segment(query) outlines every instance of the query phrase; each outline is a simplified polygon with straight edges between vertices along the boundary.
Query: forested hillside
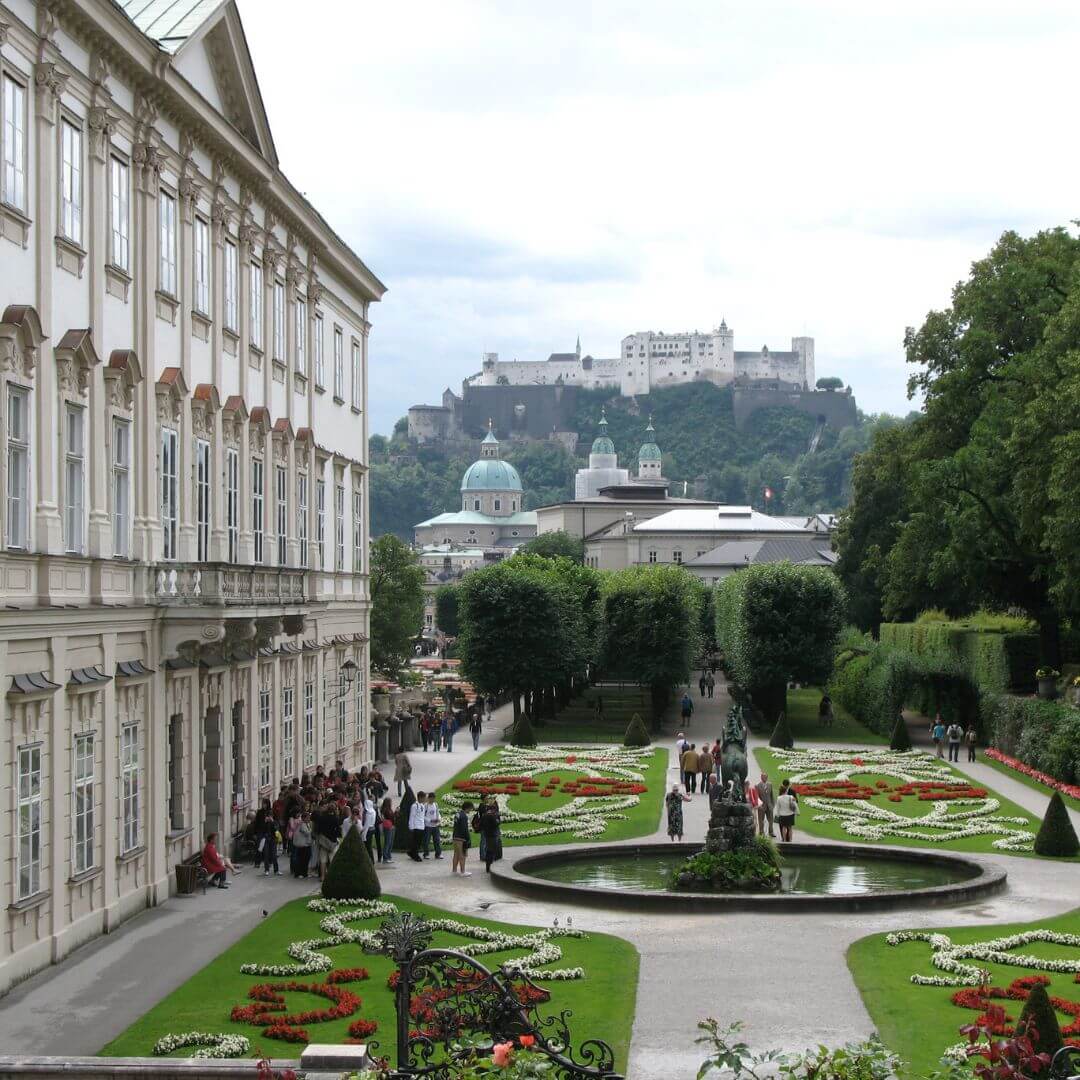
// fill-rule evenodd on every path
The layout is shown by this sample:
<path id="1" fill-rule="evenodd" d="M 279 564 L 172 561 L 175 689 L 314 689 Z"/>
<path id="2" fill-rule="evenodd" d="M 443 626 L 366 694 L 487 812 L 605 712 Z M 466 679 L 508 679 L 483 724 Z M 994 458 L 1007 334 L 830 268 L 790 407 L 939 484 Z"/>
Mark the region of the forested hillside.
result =
<path id="1" fill-rule="evenodd" d="M 902 422 L 893 416 L 861 417 L 858 426 L 838 431 L 827 427 L 814 454 L 808 452 L 815 425 L 814 418 L 784 407 L 759 411 L 744 431 L 735 430 L 730 389 L 701 382 L 657 391 L 631 400 L 603 390 L 581 392 L 575 424 L 585 443 L 585 452 L 579 459 L 555 443 L 502 444 L 503 456 L 519 469 L 525 490 L 525 507 L 529 509 L 572 496 L 574 471 L 586 464 L 588 444 L 596 433 L 601 407 L 606 407 L 608 430 L 618 452 L 620 465 L 634 470 L 650 412 L 664 458 L 663 475 L 673 481 L 672 494 L 681 494 L 684 480 L 691 494 L 728 503 L 750 503 L 763 509 L 765 487 L 775 492 L 769 508 L 775 513 L 834 512 L 847 503 L 852 458 L 868 446 L 875 430 Z M 460 507 L 459 480 L 475 455 L 445 448 L 419 447 L 408 439 L 405 419 L 401 419 L 390 438 L 377 435 L 370 440 L 372 535 L 392 532 L 411 540 L 413 526 L 428 517 Z"/>

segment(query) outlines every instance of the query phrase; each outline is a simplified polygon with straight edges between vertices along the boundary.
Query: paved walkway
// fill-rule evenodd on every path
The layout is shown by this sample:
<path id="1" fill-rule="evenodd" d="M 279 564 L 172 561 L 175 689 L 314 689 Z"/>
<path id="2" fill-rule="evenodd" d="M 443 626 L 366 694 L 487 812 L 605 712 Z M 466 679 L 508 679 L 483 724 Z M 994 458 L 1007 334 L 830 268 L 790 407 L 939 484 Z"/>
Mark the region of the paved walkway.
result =
<path id="1" fill-rule="evenodd" d="M 1080 867 L 1000 855 L 986 857 L 1007 867 L 1009 889 L 996 897 L 950 909 L 863 913 L 766 914 L 753 912 L 668 915 L 586 908 L 573 910 L 575 927 L 626 937 L 640 950 L 641 970 L 628 1076 L 636 1080 L 663 1080 L 694 1076 L 703 1054 L 694 1044 L 699 1018 L 745 1019 L 749 1043 L 760 1049 L 780 1045 L 788 1049 L 867 1037 L 873 1027 L 845 966 L 848 945 L 870 933 L 904 928 L 1036 920 L 1075 908 L 1080 891 Z M 28 1053 L 93 1053 L 257 922 L 264 907 L 269 911 L 302 891 L 292 879 L 254 879 L 246 873 L 233 890 L 171 903 L 141 917 L 15 990 L 0 1006 L 0 1049 Z M 447 862 L 413 864 L 404 860 L 382 878 L 385 891 L 431 902 L 466 915 L 486 916 L 512 923 L 546 925 L 568 913 L 564 905 L 513 897 L 501 891 L 474 862 L 472 878 L 452 877 Z M 412 753 L 414 788 L 427 790 L 444 782 L 475 756 L 467 736 L 451 754 Z M 694 688 L 695 716 L 687 737 L 698 743 L 719 736 L 730 701 L 719 687 L 715 699 L 699 699 Z M 1032 811 L 1041 813 L 1041 795 L 982 765 L 977 777 Z M 696 796 L 685 807 L 686 839 L 703 838 L 708 814 L 707 800 Z M 673 723 L 655 745 L 669 754 L 668 787 L 679 778 L 673 752 L 675 728 Z M 497 717 L 484 736 L 482 748 L 495 743 L 508 717 Z M 667 843 L 665 824 L 659 813 L 654 838 Z M 506 855 L 515 859 L 535 849 L 514 847 Z M 752 737 L 751 748 L 766 741 Z"/>

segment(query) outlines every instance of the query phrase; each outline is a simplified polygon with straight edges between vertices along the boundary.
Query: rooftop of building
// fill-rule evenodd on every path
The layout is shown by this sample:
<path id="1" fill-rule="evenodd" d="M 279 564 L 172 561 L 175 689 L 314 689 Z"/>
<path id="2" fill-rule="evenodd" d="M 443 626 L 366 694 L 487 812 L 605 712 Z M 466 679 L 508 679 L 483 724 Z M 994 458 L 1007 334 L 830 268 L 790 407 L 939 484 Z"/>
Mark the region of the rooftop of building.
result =
<path id="1" fill-rule="evenodd" d="M 684 566 L 701 568 L 729 568 L 760 564 L 767 564 L 787 561 L 800 565 L 834 565 L 838 556 L 829 548 L 827 539 L 799 538 L 784 539 L 742 540 L 724 542 L 703 555 L 685 561 Z"/>
<path id="2" fill-rule="evenodd" d="M 174 55 L 217 9 L 223 6 L 228 0 L 113 0 L 138 29 L 165 51 Z"/>
<path id="3" fill-rule="evenodd" d="M 720 532 L 745 532 L 805 534 L 808 530 L 755 510 L 748 506 L 714 505 L 709 508 L 677 508 L 635 525 L 634 532 L 641 533 L 683 532 L 699 533 Z"/>
<path id="4" fill-rule="evenodd" d="M 413 528 L 419 528 L 443 525 L 481 525 L 505 527 L 536 526 L 536 511 L 521 511 L 503 516 L 488 515 L 478 511 L 464 510 L 443 513 L 419 523 Z"/>
<path id="5" fill-rule="evenodd" d="M 521 478 L 513 465 L 498 458 L 485 458 L 472 463 L 463 476 L 460 491 L 491 491 L 522 492 Z"/>

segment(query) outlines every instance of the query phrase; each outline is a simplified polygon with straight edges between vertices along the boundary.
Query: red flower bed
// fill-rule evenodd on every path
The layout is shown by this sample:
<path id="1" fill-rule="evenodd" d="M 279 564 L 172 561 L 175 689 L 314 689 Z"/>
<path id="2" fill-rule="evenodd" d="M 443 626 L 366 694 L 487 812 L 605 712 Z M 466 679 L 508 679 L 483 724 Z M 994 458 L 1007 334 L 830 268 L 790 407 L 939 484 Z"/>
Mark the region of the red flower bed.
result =
<path id="1" fill-rule="evenodd" d="M 348 1032 L 351 1037 L 359 1040 L 363 1040 L 375 1033 L 378 1028 L 377 1022 L 370 1020 L 358 1020 L 349 1025 Z"/>
<path id="2" fill-rule="evenodd" d="M 827 780 L 814 783 L 792 785 L 796 795 L 816 796 L 836 800 L 868 800 L 880 795 L 885 796 L 892 802 L 900 802 L 904 796 L 914 795 L 921 801 L 949 801 L 958 799 L 985 798 L 988 793 L 986 789 L 966 784 L 951 784 L 924 781 L 907 783 L 891 787 L 885 780 L 876 780 L 873 786 L 848 780 Z"/>
<path id="3" fill-rule="evenodd" d="M 551 777 L 542 789 L 538 783 L 530 779 L 510 776 L 500 776 L 492 778 L 474 779 L 454 782 L 454 789 L 468 794 L 517 796 L 521 794 L 537 794 L 542 797 L 551 797 L 557 793 L 569 796 L 599 797 L 632 795 L 639 796 L 649 791 L 647 785 L 619 778 L 594 776 L 563 780 L 558 777 Z"/>
<path id="4" fill-rule="evenodd" d="M 1015 1034 L 1015 1018 L 999 1007 L 992 1006 L 990 1001 L 1003 999 L 1021 1002 L 1026 1001 L 1032 988 L 1037 985 L 1048 986 L 1051 980 L 1042 974 L 1017 978 L 1005 988 L 990 986 L 963 989 L 953 994 L 950 1000 L 959 1007 L 980 1011 L 980 1015 L 974 1023 L 986 1027 L 996 1036 L 1011 1036 Z M 1050 1002 L 1056 1010 L 1074 1017 L 1073 1022 L 1061 1027 L 1061 1033 L 1071 1045 L 1080 1046 L 1080 1008 L 1080 1002 L 1075 1002 L 1056 996 L 1049 996 Z M 1080 982 L 1080 975 L 1076 981 Z"/>
<path id="5" fill-rule="evenodd" d="M 986 756 L 1063 794 L 1073 798 L 1080 799 L 1080 785 L 1070 785 L 1027 765 L 1018 759 L 1006 755 L 996 749 L 990 748 L 985 751 Z"/>

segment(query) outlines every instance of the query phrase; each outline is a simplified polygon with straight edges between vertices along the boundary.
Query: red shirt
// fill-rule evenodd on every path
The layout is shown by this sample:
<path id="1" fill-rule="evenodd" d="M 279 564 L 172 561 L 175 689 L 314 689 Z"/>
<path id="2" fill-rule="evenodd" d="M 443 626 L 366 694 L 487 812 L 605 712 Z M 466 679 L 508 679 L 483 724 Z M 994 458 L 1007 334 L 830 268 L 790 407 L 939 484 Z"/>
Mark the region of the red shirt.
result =
<path id="1" fill-rule="evenodd" d="M 203 849 L 201 858 L 204 869 L 210 874 L 215 874 L 223 872 L 226 868 L 218 853 L 214 844 L 208 842 Z"/>

